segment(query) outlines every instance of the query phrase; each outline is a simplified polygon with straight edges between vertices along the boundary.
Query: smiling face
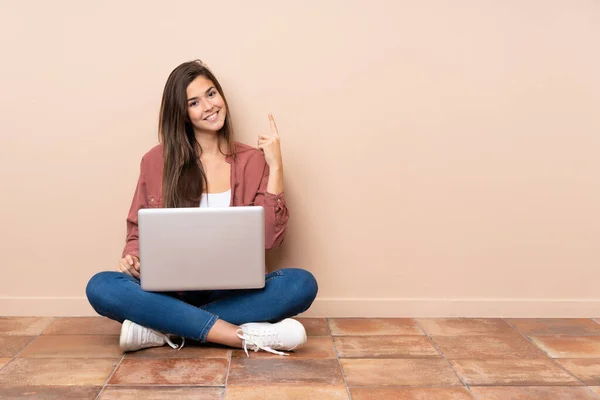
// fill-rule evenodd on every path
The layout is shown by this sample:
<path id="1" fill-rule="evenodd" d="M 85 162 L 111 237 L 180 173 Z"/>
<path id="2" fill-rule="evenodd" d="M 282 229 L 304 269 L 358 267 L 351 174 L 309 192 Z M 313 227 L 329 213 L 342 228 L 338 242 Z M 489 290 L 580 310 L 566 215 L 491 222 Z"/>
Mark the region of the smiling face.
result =
<path id="1" fill-rule="evenodd" d="M 224 125 L 227 113 L 225 101 L 211 80 L 203 76 L 197 76 L 188 86 L 186 91 L 187 105 L 187 112 L 189 120 L 193 126 L 195 133 L 217 133 Z"/>

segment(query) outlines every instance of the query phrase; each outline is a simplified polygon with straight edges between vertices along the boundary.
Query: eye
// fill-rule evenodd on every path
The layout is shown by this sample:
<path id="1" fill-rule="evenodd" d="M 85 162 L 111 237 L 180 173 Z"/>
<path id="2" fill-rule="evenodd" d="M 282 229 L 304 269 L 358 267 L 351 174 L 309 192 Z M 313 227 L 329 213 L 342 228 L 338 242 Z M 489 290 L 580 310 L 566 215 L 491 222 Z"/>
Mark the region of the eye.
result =
<path id="1" fill-rule="evenodd" d="M 214 90 L 210 92 L 209 91 L 208 97 L 213 97 L 218 93 Z"/>
<path id="2" fill-rule="evenodd" d="M 190 108 L 191 107 L 195 107 L 198 103 L 197 101 L 193 101 L 189 103 Z"/>

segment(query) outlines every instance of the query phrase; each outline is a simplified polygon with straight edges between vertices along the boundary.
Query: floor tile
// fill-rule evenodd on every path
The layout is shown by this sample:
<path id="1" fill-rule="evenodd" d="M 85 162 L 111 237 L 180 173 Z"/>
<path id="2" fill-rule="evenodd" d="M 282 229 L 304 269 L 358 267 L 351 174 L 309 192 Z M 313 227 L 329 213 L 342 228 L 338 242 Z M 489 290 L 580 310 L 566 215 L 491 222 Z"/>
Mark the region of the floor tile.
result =
<path id="1" fill-rule="evenodd" d="M 231 349 L 227 348 L 193 345 L 186 345 L 180 350 L 176 350 L 167 345 L 160 347 L 154 347 L 132 352 L 125 353 L 125 358 L 199 358 L 229 358 L 231 353 Z"/>
<path id="2" fill-rule="evenodd" d="M 54 335 L 60 334 L 91 335 L 95 334 L 100 335 L 120 335 L 121 324 L 117 322 L 104 317 L 69 317 L 67 318 L 58 318 L 50 324 L 50 326 L 44 330 L 43 335 L 53 334 Z"/>
<path id="3" fill-rule="evenodd" d="M 118 336 L 112 335 L 42 335 L 38 337 L 19 354 L 19 358 L 120 358 L 122 355 L 122 351 L 119 346 L 119 340 Z"/>
<path id="4" fill-rule="evenodd" d="M 343 384 L 343 381 L 337 360 L 333 359 L 290 359 L 280 357 L 276 359 L 262 359 L 244 358 L 232 359 L 230 369 L 228 381 L 228 386 L 238 385 L 243 386 L 274 385 L 338 385 Z"/>
<path id="5" fill-rule="evenodd" d="M 465 388 L 353 388 L 350 390 L 353 400 L 472 400 L 471 396 Z"/>
<path id="6" fill-rule="evenodd" d="M 9 362 L 10 362 L 12 358 L 0 358 L 0 369 Z"/>
<path id="7" fill-rule="evenodd" d="M 161 400 L 165 399 L 174 400 L 185 400 L 189 399 L 200 400 L 213 400 L 222 399 L 225 389 L 221 387 L 164 387 L 158 386 L 136 387 L 129 387 L 108 386 L 104 390 L 98 400 L 137 400 L 141 399 L 148 400 Z"/>
<path id="8" fill-rule="evenodd" d="M 438 359 L 342 359 L 340 361 L 348 387 L 368 386 L 463 386 L 458 378 L 445 360 Z"/>
<path id="9" fill-rule="evenodd" d="M 51 317 L 0 317 L 0 335 L 38 336 L 55 318 Z"/>
<path id="10" fill-rule="evenodd" d="M 306 345 L 294 351 L 290 352 L 286 359 L 335 359 L 336 355 L 332 338 L 329 336 L 317 336 L 313 337 L 309 337 Z M 283 356 L 261 351 L 256 352 L 248 350 L 250 358 L 280 358 Z M 233 358 L 247 358 L 246 353 L 242 349 L 233 350 Z"/>
<path id="11" fill-rule="evenodd" d="M 335 337 L 335 344 L 339 357 L 344 358 L 410 358 L 433 357 L 441 357 L 441 354 L 438 352 L 429 338 L 425 336 L 345 336 L 341 337 Z"/>
<path id="12" fill-rule="evenodd" d="M 507 321 L 513 325 L 521 332 L 529 336 L 532 335 L 538 336 L 543 335 L 576 335 L 583 336 L 600 335 L 600 325 L 589 319 L 578 319 L 574 318 L 570 319 L 558 318 L 535 318 L 531 319 L 508 319 Z"/>
<path id="13" fill-rule="evenodd" d="M 508 323 L 501 319 L 497 318 L 429 318 L 425 319 L 417 319 L 417 321 L 425 331 L 431 336 L 470 336 L 493 335 L 511 335 L 518 334 Z"/>
<path id="14" fill-rule="evenodd" d="M 477 400 L 596 400 L 593 394 L 584 387 L 470 387 Z"/>
<path id="15" fill-rule="evenodd" d="M 585 384 L 589 386 L 593 386 L 597 385 L 600 386 L 600 359 L 556 359 L 555 361 L 568 371 L 579 379 Z"/>
<path id="16" fill-rule="evenodd" d="M 61 387 L 51 386 L 33 386 L 31 387 L 10 387 L 0 388 L 0 399 L 4 400 L 29 399 L 52 400 L 95 400 L 102 387 L 100 386 L 95 387 L 79 386 L 65 386 Z"/>
<path id="17" fill-rule="evenodd" d="M 225 400 L 295 400 L 299 399 L 310 400 L 314 399 L 323 400 L 345 400 L 349 399 L 346 387 L 342 385 L 332 386 L 314 386 L 309 385 L 305 386 L 281 386 L 277 387 L 265 386 L 227 386 Z"/>
<path id="18" fill-rule="evenodd" d="M 123 359 L 109 382 L 110 385 L 184 385 L 207 386 L 220 386 L 224 385 L 227 372 L 228 360 L 224 359 Z"/>
<path id="19" fill-rule="evenodd" d="M 522 336 L 471 336 L 449 337 L 439 336 L 434 338 L 434 341 L 438 346 L 441 352 L 449 359 L 523 359 L 546 358 L 546 355 Z"/>
<path id="20" fill-rule="evenodd" d="M 323 318 L 294 318 L 302 323 L 306 330 L 307 336 L 326 336 L 330 335 L 328 326 L 327 321 Z"/>
<path id="21" fill-rule="evenodd" d="M 596 386 L 594 387 L 589 387 L 589 389 L 595 393 L 599 396 L 600 396 L 600 386 Z"/>
<path id="22" fill-rule="evenodd" d="M 40 385 L 49 386 L 93 386 L 104 385 L 106 381 L 118 363 L 119 359 L 15 359 L 3 368 L 0 372 L 0 387 L 7 386 L 36 386 Z"/>
<path id="23" fill-rule="evenodd" d="M 0 357 L 5 358 L 12 358 L 30 343 L 35 337 L 33 336 L 0 336 Z"/>
<path id="24" fill-rule="evenodd" d="M 493 385 L 526 385 L 530 386 L 543 385 L 561 385 L 565 386 L 576 385 L 581 385 L 577 380 L 549 359 L 537 359 L 535 360 L 460 360 L 450 361 L 453 367 L 465 382 L 467 384 L 472 386 Z"/>
<path id="25" fill-rule="evenodd" d="M 329 318 L 328 322 L 332 335 L 337 336 L 364 336 L 387 335 L 424 335 L 415 320 L 408 318 Z"/>
<path id="26" fill-rule="evenodd" d="M 578 336 L 574 337 L 544 336 L 531 336 L 532 341 L 549 355 L 554 358 L 600 358 L 600 336 Z"/>

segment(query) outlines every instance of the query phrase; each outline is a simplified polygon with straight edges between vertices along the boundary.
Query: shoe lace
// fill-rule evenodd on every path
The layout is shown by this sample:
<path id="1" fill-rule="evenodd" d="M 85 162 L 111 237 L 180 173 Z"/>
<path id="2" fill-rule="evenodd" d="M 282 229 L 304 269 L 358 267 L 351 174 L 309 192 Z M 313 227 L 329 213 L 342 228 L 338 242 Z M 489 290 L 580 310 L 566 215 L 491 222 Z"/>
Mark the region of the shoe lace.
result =
<path id="1" fill-rule="evenodd" d="M 247 356 L 249 356 L 248 349 L 248 344 L 252 345 L 251 351 L 253 349 L 256 353 L 259 349 L 274 354 L 288 356 L 288 353 L 277 351 L 272 348 L 273 345 L 281 345 L 279 342 L 279 338 L 277 330 L 273 329 L 268 329 L 260 332 L 260 334 L 253 332 L 248 332 L 238 329 L 236 333 L 238 337 L 243 340 L 243 348 Z"/>
<path id="2" fill-rule="evenodd" d="M 157 341 L 164 339 L 170 347 L 174 349 L 181 350 L 185 343 L 185 339 L 186 338 L 182 337 L 182 343 L 179 345 L 173 343 L 167 335 L 163 334 L 147 328 L 146 330 L 146 335 L 142 339 L 143 344 L 153 343 Z"/>

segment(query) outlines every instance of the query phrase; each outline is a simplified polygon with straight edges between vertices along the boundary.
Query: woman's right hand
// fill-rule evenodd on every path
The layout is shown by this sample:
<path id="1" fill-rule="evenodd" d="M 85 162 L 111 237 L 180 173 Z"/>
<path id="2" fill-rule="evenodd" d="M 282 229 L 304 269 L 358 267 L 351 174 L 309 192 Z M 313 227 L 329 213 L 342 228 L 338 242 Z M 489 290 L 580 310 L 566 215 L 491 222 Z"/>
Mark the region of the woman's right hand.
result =
<path id="1" fill-rule="evenodd" d="M 123 258 L 122 258 L 117 267 L 117 270 L 123 273 L 127 274 L 136 278 L 140 280 L 140 262 L 138 257 L 129 255 L 127 255 Z"/>

